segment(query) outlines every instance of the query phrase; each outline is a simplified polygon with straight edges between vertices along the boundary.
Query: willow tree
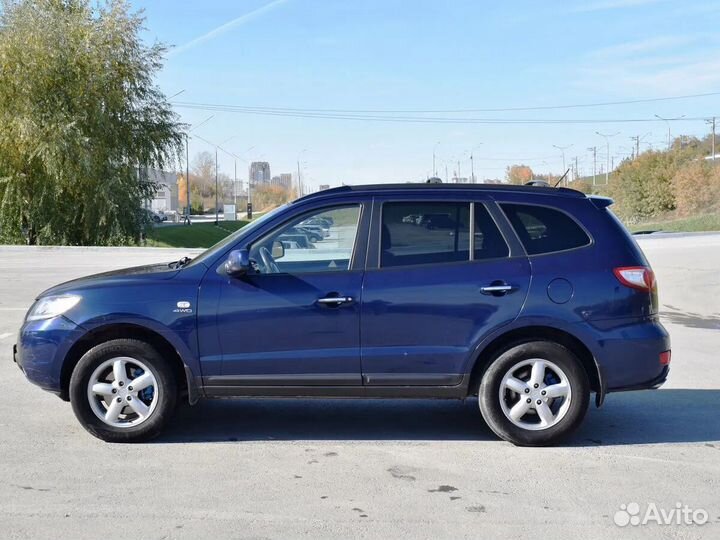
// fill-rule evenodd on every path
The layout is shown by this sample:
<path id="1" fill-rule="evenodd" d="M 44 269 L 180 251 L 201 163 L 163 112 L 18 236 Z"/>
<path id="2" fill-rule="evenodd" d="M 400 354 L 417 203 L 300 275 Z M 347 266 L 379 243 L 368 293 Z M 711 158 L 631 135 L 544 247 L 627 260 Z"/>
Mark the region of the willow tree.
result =
<path id="1" fill-rule="evenodd" d="M 141 38 L 143 18 L 121 1 L 92 4 L 85 0 L 3 0 L 0 15 L 0 242 L 43 244 L 98 245 L 132 242 L 142 228 L 142 202 L 153 195 L 156 187 L 141 173 L 146 167 L 162 168 L 174 165 L 182 144 L 182 127 L 167 100 L 154 81 L 166 50 L 162 44 L 147 45 Z"/>

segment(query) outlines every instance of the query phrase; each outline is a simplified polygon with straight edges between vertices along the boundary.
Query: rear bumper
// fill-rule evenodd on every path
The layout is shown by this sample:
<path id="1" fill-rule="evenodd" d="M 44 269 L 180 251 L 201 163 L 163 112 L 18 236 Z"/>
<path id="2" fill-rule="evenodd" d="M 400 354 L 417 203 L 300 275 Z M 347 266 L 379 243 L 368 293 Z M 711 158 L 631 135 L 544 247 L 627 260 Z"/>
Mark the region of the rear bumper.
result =
<path id="1" fill-rule="evenodd" d="M 17 342 L 13 350 L 13 358 L 29 381 L 50 392 L 60 395 L 62 390 L 61 377 L 64 360 L 70 348 L 84 333 L 83 328 L 63 317 L 25 323 L 20 331 Z"/>
<path id="2" fill-rule="evenodd" d="M 639 390 L 656 389 L 662 386 L 666 382 L 669 372 L 670 367 L 668 364 L 657 377 L 639 384 L 621 387 L 616 387 L 609 391 L 615 392 Z"/>
<path id="3" fill-rule="evenodd" d="M 602 374 L 604 393 L 630 390 L 658 388 L 667 380 L 670 366 L 660 362 L 660 354 L 671 349 L 670 336 L 657 318 L 627 321 L 606 321 L 594 323 L 595 329 L 600 332 L 597 341 L 597 349 L 594 353 Z"/>

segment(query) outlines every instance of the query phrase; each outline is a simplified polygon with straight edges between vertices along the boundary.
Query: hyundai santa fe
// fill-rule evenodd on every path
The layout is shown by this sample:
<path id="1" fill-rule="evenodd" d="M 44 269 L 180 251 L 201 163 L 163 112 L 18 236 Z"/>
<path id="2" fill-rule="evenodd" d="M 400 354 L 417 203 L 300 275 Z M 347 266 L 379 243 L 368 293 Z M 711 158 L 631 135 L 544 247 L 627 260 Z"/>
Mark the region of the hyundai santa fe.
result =
<path id="1" fill-rule="evenodd" d="M 573 432 L 585 416 L 592 392 L 599 407 L 609 392 L 656 388 L 667 379 L 670 360 L 670 338 L 659 321 L 656 278 L 641 250 L 610 210 L 611 200 L 563 188 L 497 185 L 389 184 L 336 188 L 309 195 L 268 213 L 195 258 L 99 274 L 58 285 L 41 294 L 27 313 L 15 349 L 14 359 L 30 381 L 70 402 L 79 421 L 93 435 L 112 442 L 143 441 L 159 434 L 181 400 L 193 404 L 202 398 L 257 397 L 315 397 L 476 399 L 483 419 L 496 435 L 518 445 L 538 446 L 556 443 Z M 309 248 L 280 240 L 306 223 L 323 223 L 328 231 Z M 417 216 L 435 216 L 430 227 Z"/>

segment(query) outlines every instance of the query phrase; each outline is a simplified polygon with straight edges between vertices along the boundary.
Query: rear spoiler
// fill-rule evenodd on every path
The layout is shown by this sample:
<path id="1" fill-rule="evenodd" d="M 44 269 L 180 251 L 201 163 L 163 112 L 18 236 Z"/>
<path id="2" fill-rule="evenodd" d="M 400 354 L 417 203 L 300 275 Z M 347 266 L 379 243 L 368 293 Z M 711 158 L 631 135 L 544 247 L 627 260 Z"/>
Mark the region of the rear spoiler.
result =
<path id="1" fill-rule="evenodd" d="M 599 196 L 589 196 L 588 199 L 599 209 L 603 209 L 610 206 L 610 205 L 614 204 L 614 200 L 612 198 Z"/>

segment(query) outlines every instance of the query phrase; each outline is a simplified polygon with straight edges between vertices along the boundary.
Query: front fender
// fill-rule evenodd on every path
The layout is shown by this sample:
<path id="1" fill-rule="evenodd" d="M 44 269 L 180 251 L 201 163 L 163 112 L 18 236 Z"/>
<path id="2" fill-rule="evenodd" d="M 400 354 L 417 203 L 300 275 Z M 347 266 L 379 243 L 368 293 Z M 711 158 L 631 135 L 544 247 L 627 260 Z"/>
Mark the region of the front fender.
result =
<path id="1" fill-rule="evenodd" d="M 175 321 L 171 327 L 151 318 L 125 314 L 109 314 L 97 318 L 84 321 L 82 326 L 88 334 L 102 332 L 118 326 L 138 327 L 151 331 L 165 339 L 177 352 L 184 365 L 188 367 L 196 378 L 202 376 L 200 363 L 197 354 L 196 326 L 194 317 L 184 317 Z"/>

